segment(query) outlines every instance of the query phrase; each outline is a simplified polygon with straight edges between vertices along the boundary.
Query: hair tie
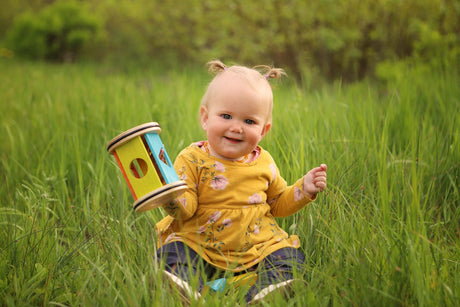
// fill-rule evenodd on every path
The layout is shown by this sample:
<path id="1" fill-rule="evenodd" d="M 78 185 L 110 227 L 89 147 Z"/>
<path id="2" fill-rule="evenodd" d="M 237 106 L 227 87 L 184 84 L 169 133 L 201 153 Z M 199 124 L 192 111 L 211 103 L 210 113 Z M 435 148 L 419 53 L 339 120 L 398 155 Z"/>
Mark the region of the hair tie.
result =
<path id="1" fill-rule="evenodd" d="M 271 77 L 270 76 L 269 74 L 266 74 L 265 77 L 267 80 Z"/>

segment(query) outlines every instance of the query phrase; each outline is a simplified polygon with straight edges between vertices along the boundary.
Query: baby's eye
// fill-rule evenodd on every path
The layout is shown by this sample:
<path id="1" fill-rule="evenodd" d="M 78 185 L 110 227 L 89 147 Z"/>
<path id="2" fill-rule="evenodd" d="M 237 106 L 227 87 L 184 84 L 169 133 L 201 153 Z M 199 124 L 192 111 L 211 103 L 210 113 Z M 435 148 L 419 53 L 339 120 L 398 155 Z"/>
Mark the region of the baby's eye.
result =
<path id="1" fill-rule="evenodd" d="M 223 114 L 220 116 L 224 119 L 231 119 L 232 118 L 231 115 L 227 114 Z"/>
<path id="2" fill-rule="evenodd" d="M 255 121 L 250 119 L 246 119 L 245 122 L 246 124 L 251 125 L 255 124 Z"/>

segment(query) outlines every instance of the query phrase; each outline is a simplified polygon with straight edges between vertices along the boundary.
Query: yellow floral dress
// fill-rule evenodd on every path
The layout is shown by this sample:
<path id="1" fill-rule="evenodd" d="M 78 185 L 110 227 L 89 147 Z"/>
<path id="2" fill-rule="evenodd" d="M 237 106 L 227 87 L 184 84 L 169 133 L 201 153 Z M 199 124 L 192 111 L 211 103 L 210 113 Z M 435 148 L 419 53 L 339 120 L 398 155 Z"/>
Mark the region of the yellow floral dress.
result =
<path id="1" fill-rule="evenodd" d="M 175 241 L 181 241 L 201 255 L 203 259 L 218 268 L 237 272 L 252 267 L 272 252 L 285 247 L 300 247 L 298 236 L 290 236 L 278 226 L 274 218 L 291 215 L 313 201 L 304 195 L 302 178 L 291 186 L 287 186 L 270 154 L 258 146 L 255 158 L 250 162 L 233 162 L 213 157 L 203 150 L 206 146 L 207 142 L 200 142 L 191 145 L 183 150 L 176 159 L 174 166 L 180 179 L 187 183 L 189 189 L 174 202 L 162 206 L 169 215 L 155 225 L 159 241 L 159 246 Z"/>

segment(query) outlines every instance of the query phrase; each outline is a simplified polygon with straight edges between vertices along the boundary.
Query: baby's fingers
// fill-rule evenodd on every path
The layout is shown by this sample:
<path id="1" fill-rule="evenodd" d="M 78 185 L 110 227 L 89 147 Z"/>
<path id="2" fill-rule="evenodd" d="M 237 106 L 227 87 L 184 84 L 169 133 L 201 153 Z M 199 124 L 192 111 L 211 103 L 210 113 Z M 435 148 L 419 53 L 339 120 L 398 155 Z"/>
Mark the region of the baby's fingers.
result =
<path id="1" fill-rule="evenodd" d="M 325 190 L 327 186 L 327 183 L 324 181 L 319 181 L 315 183 L 316 188 L 321 192 Z"/>
<path id="2" fill-rule="evenodd" d="M 323 171 L 319 171 L 315 173 L 314 176 L 315 180 L 317 178 L 327 178 L 327 173 Z"/>
<path id="3" fill-rule="evenodd" d="M 327 176 L 326 172 L 318 172 L 317 174 L 316 172 L 314 179 L 313 178 L 313 183 L 319 190 L 320 191 L 324 191 L 324 190 L 327 186 Z"/>

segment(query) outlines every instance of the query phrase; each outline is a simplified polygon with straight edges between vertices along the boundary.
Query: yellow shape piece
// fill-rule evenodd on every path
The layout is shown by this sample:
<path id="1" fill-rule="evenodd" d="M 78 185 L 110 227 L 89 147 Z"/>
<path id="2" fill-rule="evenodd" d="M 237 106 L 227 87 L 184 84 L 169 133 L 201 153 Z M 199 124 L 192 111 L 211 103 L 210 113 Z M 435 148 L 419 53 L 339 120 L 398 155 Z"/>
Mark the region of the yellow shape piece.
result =
<path id="1" fill-rule="evenodd" d="M 257 279 L 257 273 L 253 272 L 248 272 L 250 273 L 247 273 L 236 276 L 233 277 L 228 280 L 228 283 L 232 285 L 233 287 L 237 288 L 243 285 L 251 286 L 256 283 Z"/>
<path id="2" fill-rule="evenodd" d="M 145 147 L 141 136 L 138 136 L 116 149 L 117 154 L 129 181 L 136 195 L 133 195 L 136 200 L 158 188 L 162 187 L 162 184 L 153 164 Z M 141 171 L 137 179 L 131 168 L 131 163 L 137 159 L 140 163 L 139 164 Z"/>

